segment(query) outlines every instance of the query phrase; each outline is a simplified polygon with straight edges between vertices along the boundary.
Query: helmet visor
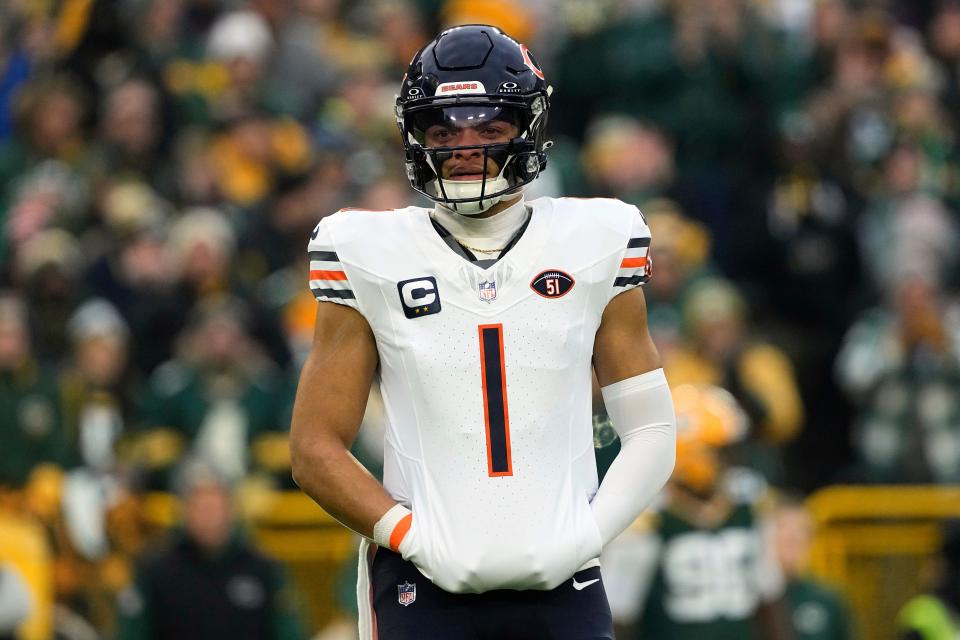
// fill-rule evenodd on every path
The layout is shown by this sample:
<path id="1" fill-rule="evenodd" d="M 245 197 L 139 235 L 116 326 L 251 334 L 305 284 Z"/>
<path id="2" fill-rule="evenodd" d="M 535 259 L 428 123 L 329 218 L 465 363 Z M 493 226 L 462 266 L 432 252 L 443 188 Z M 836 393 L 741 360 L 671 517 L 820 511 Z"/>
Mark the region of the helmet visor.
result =
<path id="1" fill-rule="evenodd" d="M 443 108 L 436 107 L 413 111 L 408 117 L 407 124 L 409 131 L 420 144 L 425 146 L 427 133 L 431 128 L 440 126 L 455 129 L 461 129 L 479 126 L 494 121 L 506 122 L 517 127 L 518 132 L 522 133 L 526 125 L 520 109 L 512 106 L 492 104 L 450 106 Z"/>

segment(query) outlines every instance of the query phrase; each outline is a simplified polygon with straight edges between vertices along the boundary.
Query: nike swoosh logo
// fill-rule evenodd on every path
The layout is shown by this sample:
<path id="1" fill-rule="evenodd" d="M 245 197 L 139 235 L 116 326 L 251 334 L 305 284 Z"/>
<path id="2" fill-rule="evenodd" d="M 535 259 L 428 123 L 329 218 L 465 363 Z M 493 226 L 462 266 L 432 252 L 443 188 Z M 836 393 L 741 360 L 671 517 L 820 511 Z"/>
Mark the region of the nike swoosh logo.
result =
<path id="1" fill-rule="evenodd" d="M 574 578 L 572 579 L 573 585 L 572 585 L 575 590 L 582 590 L 587 587 L 597 582 L 599 582 L 599 578 L 590 580 L 583 582 L 579 582 Z"/>

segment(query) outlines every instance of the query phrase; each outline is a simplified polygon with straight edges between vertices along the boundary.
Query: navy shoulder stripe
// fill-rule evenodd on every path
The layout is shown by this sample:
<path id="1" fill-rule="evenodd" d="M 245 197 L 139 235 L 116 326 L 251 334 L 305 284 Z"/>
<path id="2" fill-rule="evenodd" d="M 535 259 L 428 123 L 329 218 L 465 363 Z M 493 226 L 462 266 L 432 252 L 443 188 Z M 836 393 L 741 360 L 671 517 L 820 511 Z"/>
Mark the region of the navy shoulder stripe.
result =
<path id="1" fill-rule="evenodd" d="M 355 295 L 353 291 L 348 289 L 331 289 L 315 287 L 312 287 L 311 290 L 315 297 L 335 298 L 346 299 L 355 299 Z"/>
<path id="2" fill-rule="evenodd" d="M 339 261 L 337 253 L 333 251 L 309 251 L 308 254 L 310 260 L 317 261 Z"/>
<path id="3" fill-rule="evenodd" d="M 617 277 L 614 282 L 614 287 L 620 287 L 645 283 L 649 278 L 645 275 L 636 275 L 628 277 Z"/>
<path id="4" fill-rule="evenodd" d="M 651 237 L 642 237 L 640 238 L 631 238 L 628 242 L 627 248 L 634 248 L 649 247 L 651 242 Z"/>

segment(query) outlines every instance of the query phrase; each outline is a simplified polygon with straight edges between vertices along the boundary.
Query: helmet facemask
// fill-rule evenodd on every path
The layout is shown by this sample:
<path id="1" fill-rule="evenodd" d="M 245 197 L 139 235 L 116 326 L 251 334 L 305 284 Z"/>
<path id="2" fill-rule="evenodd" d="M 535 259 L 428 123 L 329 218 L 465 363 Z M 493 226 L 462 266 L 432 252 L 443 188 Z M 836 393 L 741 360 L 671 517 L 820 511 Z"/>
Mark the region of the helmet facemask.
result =
<path id="1" fill-rule="evenodd" d="M 478 180 L 455 180 L 436 177 L 425 184 L 426 190 L 432 199 L 441 202 L 451 210 L 464 215 L 477 215 L 484 212 L 511 193 L 511 187 L 504 175 L 512 158 L 509 154 L 509 144 L 486 145 L 480 148 L 482 152 L 482 177 Z M 442 165 L 458 151 L 472 151 L 475 147 L 453 147 L 451 148 L 425 148 L 426 160 L 436 176 L 440 176 Z M 490 175 L 491 169 L 495 171 L 497 167 L 501 168 L 494 176 Z"/>
<path id="2" fill-rule="evenodd" d="M 538 110 L 487 99 L 483 101 L 456 101 L 442 105 L 435 102 L 409 107 L 398 118 L 407 151 L 407 167 L 408 177 L 415 189 L 431 199 L 460 214 L 471 216 L 483 213 L 509 195 L 522 191 L 523 187 L 537 177 L 545 162 L 544 149 L 537 149 L 537 142 L 542 139 L 545 126 L 546 110 L 538 100 Z M 437 125 L 453 128 L 477 127 L 494 120 L 501 120 L 517 128 L 517 135 L 509 141 L 456 147 L 426 146 L 426 134 L 430 127 Z M 474 180 L 459 180 L 443 176 L 444 164 L 458 152 L 480 152 L 479 168 L 482 178 Z"/>

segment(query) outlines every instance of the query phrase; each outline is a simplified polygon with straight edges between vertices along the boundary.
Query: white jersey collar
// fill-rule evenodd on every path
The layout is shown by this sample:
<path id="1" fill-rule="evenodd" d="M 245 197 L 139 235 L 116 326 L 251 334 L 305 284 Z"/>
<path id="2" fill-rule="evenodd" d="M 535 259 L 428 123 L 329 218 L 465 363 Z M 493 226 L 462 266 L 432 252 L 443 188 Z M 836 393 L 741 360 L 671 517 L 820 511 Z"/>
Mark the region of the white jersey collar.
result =
<path id="1" fill-rule="evenodd" d="M 430 214 L 433 219 L 448 231 L 456 240 L 462 244 L 481 249 L 503 249 L 527 220 L 528 210 L 522 194 L 518 201 L 506 209 L 492 216 L 485 218 L 470 217 L 456 213 L 439 204 L 435 208 Z"/>

